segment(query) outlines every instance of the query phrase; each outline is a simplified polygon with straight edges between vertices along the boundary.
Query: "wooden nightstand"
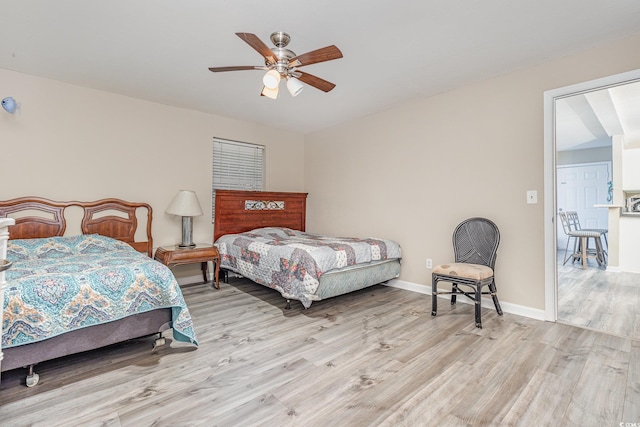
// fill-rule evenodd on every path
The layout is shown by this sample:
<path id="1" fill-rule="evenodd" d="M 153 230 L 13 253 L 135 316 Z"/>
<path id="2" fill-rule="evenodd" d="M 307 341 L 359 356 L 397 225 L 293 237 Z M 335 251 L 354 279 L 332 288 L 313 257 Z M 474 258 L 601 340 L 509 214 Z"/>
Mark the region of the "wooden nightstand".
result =
<path id="1" fill-rule="evenodd" d="M 204 282 L 207 282 L 207 262 L 211 261 L 215 264 L 214 285 L 219 290 L 219 282 L 220 256 L 216 247 L 210 244 L 202 244 L 198 243 L 194 248 L 180 248 L 176 245 L 170 246 L 159 247 L 156 251 L 154 259 L 169 267 L 200 262 L 202 265 L 202 269 Z"/>

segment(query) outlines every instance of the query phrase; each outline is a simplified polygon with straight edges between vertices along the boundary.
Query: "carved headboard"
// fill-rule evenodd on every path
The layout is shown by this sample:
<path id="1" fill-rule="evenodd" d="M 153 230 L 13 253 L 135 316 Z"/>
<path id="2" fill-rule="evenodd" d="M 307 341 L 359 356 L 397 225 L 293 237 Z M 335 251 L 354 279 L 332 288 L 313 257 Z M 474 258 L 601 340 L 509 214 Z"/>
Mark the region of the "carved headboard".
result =
<path id="1" fill-rule="evenodd" d="M 239 233 L 262 227 L 285 227 L 298 230 L 305 231 L 306 219 L 306 201 L 307 193 L 283 192 L 244 191 L 234 190 L 216 190 L 215 203 L 214 236 L 214 243 L 222 235 Z"/>
<path id="2" fill-rule="evenodd" d="M 11 217 L 15 219 L 15 225 L 10 227 L 10 239 L 42 238 L 46 237 L 63 236 L 67 225 L 65 215 L 65 209 L 72 206 L 77 206 L 83 209 L 83 216 L 81 226 L 82 234 L 99 234 L 126 242 L 139 251 L 152 256 L 153 242 L 151 233 L 152 219 L 152 207 L 145 203 L 135 203 L 113 198 L 99 200 L 92 202 L 59 202 L 37 197 L 23 197 L 4 201 L 0 201 L 0 217 Z M 135 235 L 138 224 L 136 212 L 139 207 L 147 210 L 146 241 L 136 241 Z"/>

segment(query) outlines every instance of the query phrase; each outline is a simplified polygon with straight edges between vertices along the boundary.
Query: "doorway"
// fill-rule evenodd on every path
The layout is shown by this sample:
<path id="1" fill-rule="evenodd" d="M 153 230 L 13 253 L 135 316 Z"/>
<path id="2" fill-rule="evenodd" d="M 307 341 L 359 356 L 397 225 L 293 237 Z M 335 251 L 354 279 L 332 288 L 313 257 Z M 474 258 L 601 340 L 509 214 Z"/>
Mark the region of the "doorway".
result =
<path id="1" fill-rule="evenodd" d="M 586 300 L 591 299 L 607 311 L 611 311 L 610 295 L 590 294 L 594 287 L 599 291 L 612 289 L 614 284 L 638 280 L 638 276 L 632 279 L 625 278 L 623 273 L 611 273 L 602 268 L 591 269 L 585 272 L 578 268 L 570 272 L 571 276 L 567 280 L 566 271 L 558 260 L 561 254 L 559 248 L 566 248 L 566 240 L 556 218 L 559 209 L 578 211 L 583 227 L 588 228 L 607 228 L 609 210 L 605 208 L 596 208 L 592 206 L 611 203 L 611 187 L 609 183 L 613 174 L 611 162 L 588 162 L 583 164 L 563 165 L 556 147 L 557 129 L 562 125 L 557 122 L 557 101 L 576 95 L 595 92 L 600 90 L 636 82 L 640 79 L 640 69 L 632 72 L 622 74 L 546 92 L 544 96 L 545 106 L 545 246 L 545 319 L 551 321 L 565 321 L 565 304 L 572 304 L 579 313 L 570 323 L 601 330 L 607 326 L 603 324 L 624 323 L 624 320 L 601 322 L 590 322 L 587 317 L 602 317 L 592 308 L 586 308 Z M 578 286 L 578 290 L 568 303 L 565 298 L 559 301 L 559 282 L 566 280 Z M 581 283 L 590 283 L 591 287 L 587 290 L 579 287 Z M 632 332 L 608 331 L 616 334 L 627 335 Z M 622 293 L 629 297 L 628 289 L 623 289 Z M 577 191 L 576 187 L 582 187 L 582 191 Z M 580 176 L 579 172 L 589 172 Z M 595 182 L 587 182 L 593 178 Z M 559 304 L 563 310 L 559 312 Z M 608 174 L 607 180 L 603 174 Z"/>
<path id="2" fill-rule="evenodd" d="M 608 229 L 608 211 L 594 205 L 603 205 L 612 201 L 609 193 L 611 178 L 611 161 L 587 163 L 558 165 L 556 169 L 556 196 L 558 211 L 575 211 L 578 215 L 582 227 L 592 229 Z M 557 221 L 557 245 L 559 249 L 565 248 L 568 240 L 561 223 Z"/>

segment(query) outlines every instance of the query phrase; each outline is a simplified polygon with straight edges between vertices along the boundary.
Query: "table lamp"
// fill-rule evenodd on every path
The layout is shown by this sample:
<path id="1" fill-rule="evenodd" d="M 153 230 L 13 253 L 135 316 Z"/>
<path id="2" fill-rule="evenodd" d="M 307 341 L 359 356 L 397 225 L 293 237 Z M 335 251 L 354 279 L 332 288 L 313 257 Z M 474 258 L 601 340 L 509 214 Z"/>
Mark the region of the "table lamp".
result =
<path id="1" fill-rule="evenodd" d="M 166 213 L 179 216 L 182 216 L 182 242 L 177 247 L 184 248 L 192 248 L 196 246 L 193 242 L 193 217 L 203 215 L 203 213 L 197 197 L 194 191 L 186 190 L 180 190 L 171 202 L 169 206 L 166 210 Z"/>

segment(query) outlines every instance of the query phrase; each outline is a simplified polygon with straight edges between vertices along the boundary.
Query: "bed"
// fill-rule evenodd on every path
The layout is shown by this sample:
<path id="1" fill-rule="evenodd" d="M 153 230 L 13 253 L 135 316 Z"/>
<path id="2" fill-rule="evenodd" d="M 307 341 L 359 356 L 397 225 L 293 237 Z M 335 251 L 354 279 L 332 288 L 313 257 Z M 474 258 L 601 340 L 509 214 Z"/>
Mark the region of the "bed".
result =
<path id="1" fill-rule="evenodd" d="M 135 338 L 159 334 L 154 345 L 163 343 L 162 332 L 172 327 L 174 339 L 198 345 L 190 314 L 174 276 L 167 267 L 152 259 L 153 242 L 151 234 L 152 210 L 149 204 L 128 202 L 117 199 L 105 199 L 93 202 L 60 202 L 34 197 L 24 197 L 0 202 L 0 217 L 15 218 L 15 225 L 9 227 L 10 239 L 7 245 L 7 260 L 13 264 L 6 272 L 6 288 L 4 294 L 2 344 L 2 371 L 28 366 L 27 386 L 34 386 L 39 379 L 32 366 L 43 361 L 90 350 Z M 65 236 L 68 216 L 72 216 L 74 210 L 82 212 L 81 235 Z M 138 231 L 138 214 L 146 223 L 146 230 Z"/>
<path id="2" fill-rule="evenodd" d="M 221 266 L 226 281 L 228 270 L 256 282 L 279 291 L 287 301 L 286 308 L 290 307 L 290 300 L 299 300 L 305 308 L 309 308 L 313 302 L 348 293 L 397 278 L 400 273 L 401 249 L 398 243 L 389 239 L 373 238 L 336 238 L 306 232 L 306 193 L 236 191 L 232 190 L 216 190 L 215 200 L 214 243 L 221 255 Z"/>

